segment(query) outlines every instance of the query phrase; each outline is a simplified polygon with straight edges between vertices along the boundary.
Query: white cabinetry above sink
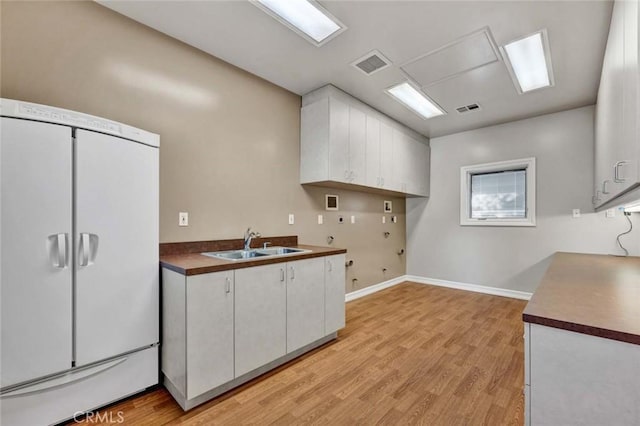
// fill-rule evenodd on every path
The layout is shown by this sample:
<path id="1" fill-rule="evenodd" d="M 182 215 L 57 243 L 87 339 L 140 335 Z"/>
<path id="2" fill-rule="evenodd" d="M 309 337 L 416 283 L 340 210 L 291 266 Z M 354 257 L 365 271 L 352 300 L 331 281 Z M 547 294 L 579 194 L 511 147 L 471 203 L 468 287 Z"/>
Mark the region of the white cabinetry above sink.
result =
<path id="1" fill-rule="evenodd" d="M 300 183 L 356 189 L 381 191 L 403 195 L 425 197 L 429 195 L 430 150 L 428 140 L 424 137 L 332 86 L 326 86 L 304 96 L 301 114 L 301 154 Z"/>

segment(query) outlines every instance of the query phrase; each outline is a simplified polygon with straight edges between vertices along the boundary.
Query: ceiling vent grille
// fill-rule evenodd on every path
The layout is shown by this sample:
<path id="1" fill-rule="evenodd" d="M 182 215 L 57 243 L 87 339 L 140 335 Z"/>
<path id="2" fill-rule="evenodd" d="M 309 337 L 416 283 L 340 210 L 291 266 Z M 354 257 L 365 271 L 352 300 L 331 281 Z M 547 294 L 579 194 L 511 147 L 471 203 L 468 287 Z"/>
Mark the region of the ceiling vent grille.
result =
<path id="1" fill-rule="evenodd" d="M 471 104 L 459 107 L 456 108 L 456 111 L 461 114 L 477 111 L 481 109 L 479 104 L 475 103 Z"/>
<path id="2" fill-rule="evenodd" d="M 367 75 L 371 75 L 391 65 L 391 61 L 390 61 L 383 55 L 379 51 L 375 50 L 368 53 L 367 54 L 351 63 L 351 65 L 358 69 L 360 71 Z"/>

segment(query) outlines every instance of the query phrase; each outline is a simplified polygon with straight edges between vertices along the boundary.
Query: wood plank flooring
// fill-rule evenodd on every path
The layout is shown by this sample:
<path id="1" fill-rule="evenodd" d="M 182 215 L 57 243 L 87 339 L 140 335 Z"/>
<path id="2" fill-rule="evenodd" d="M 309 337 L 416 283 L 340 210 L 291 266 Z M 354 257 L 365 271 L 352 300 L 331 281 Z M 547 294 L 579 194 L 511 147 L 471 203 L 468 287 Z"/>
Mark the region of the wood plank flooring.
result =
<path id="1" fill-rule="evenodd" d="M 414 283 L 404 283 L 347 304 L 347 327 L 339 333 L 338 339 L 239 388 L 184 414 L 165 389 L 158 389 L 106 408 L 101 413 L 111 413 L 112 419 L 118 419 L 117 413 L 121 411 L 126 425 L 234 425 L 238 424 L 275 425 L 319 424 L 338 425 L 411 425 L 523 425 L 523 331 L 521 315 L 526 302 L 518 300 Z"/>

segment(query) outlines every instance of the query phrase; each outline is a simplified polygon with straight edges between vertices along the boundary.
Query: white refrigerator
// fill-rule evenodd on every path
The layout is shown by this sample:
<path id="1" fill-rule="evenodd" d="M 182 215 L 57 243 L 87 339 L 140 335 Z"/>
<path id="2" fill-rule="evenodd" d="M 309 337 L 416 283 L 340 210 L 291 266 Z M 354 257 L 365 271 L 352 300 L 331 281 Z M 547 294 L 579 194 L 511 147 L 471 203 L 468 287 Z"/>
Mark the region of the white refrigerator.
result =
<path id="1" fill-rule="evenodd" d="M 3 426 L 55 424 L 158 384 L 159 296 L 158 233 L 159 175 L 159 139 L 157 135 L 115 122 L 67 110 L 6 99 L 0 99 L 0 180 L 1 188 L 0 221 L 0 327 L 0 422 Z"/>

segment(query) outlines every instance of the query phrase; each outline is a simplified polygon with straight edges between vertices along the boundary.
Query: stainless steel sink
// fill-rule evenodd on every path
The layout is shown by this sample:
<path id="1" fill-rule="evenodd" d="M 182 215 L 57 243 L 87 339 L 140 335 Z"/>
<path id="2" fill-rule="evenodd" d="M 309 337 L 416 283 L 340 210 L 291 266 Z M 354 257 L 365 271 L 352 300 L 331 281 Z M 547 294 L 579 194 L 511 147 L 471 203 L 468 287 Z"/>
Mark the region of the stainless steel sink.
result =
<path id="1" fill-rule="evenodd" d="M 222 259 L 229 260 L 235 260 L 252 259 L 252 258 L 268 256 L 255 250 L 233 250 L 235 251 L 209 252 L 202 253 L 203 255 Z"/>
<path id="2" fill-rule="evenodd" d="M 259 258 L 280 256 L 310 252 L 310 250 L 286 247 L 270 247 L 272 248 L 245 250 L 238 250 L 214 252 L 208 252 L 200 253 L 203 255 L 216 258 L 233 261 L 251 259 L 261 257 Z"/>
<path id="3" fill-rule="evenodd" d="M 309 252 L 310 250 L 286 247 L 270 247 L 272 248 L 261 249 L 257 249 L 257 252 L 272 256 L 291 254 Z"/>

